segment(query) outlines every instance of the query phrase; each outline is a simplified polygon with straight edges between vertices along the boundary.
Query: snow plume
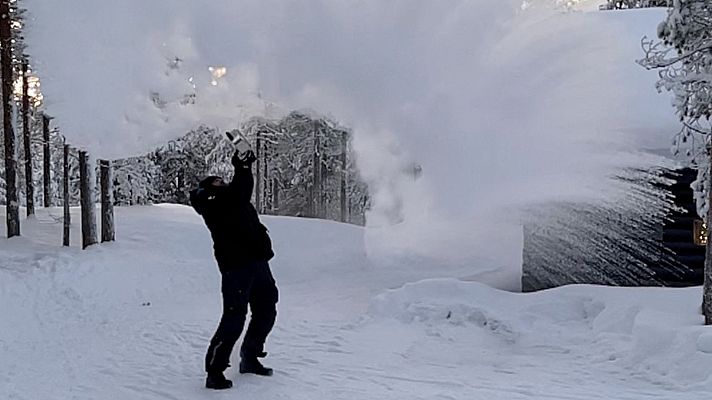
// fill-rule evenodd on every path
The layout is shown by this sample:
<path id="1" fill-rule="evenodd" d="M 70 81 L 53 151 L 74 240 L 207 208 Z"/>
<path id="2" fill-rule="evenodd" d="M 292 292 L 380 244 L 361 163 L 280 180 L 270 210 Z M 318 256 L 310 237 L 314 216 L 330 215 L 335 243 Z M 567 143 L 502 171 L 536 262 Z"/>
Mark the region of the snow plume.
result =
<path id="1" fill-rule="evenodd" d="M 521 223 L 537 225 L 554 236 L 536 252 L 560 252 L 548 255 L 550 273 L 580 261 L 596 258 L 588 252 L 602 249 L 603 230 L 631 243 L 633 236 L 652 238 L 671 202 L 655 188 L 624 171 L 638 171 L 669 164 L 660 158 L 635 151 L 649 146 L 666 147 L 659 139 L 676 130 L 672 115 L 663 107 L 660 116 L 651 114 L 667 100 L 658 98 L 653 88 L 655 76 L 635 67 L 639 40 L 648 28 L 652 31 L 663 12 L 634 15 L 638 20 L 624 21 L 615 13 L 562 13 L 536 6 L 517 13 L 501 5 L 487 4 L 484 8 L 500 10 L 499 19 L 470 23 L 479 41 L 463 45 L 456 30 L 439 32 L 447 38 L 433 48 L 431 71 L 439 71 L 427 94 L 404 106 L 391 129 L 401 148 L 397 151 L 381 152 L 387 161 L 377 159 L 378 147 L 360 146 L 364 163 L 380 163 L 391 172 L 379 180 L 374 173 L 375 206 L 369 220 L 372 228 L 368 243 L 372 252 L 385 255 L 397 252 L 472 264 L 475 278 L 498 269 L 514 271 L 521 265 Z M 650 276 L 637 256 L 649 260 L 660 257 L 661 249 L 645 239 L 617 254 L 610 250 L 605 259 L 610 261 L 625 253 L 628 263 L 609 264 L 630 269 L 616 272 L 614 278 L 601 278 L 610 271 L 599 269 L 577 274 L 599 282 L 640 282 L 642 276 Z M 412 160 L 422 165 L 422 177 L 417 181 L 403 172 L 400 179 L 392 178 Z M 634 34 L 617 23 L 641 23 L 641 19 L 651 24 Z M 579 247 L 558 247 L 575 238 Z M 391 160 L 398 153 L 406 154 L 399 165 Z M 371 145 L 377 142 L 365 140 L 363 134 L 356 136 Z"/>
<path id="2" fill-rule="evenodd" d="M 534 207 L 528 210 L 524 219 L 525 243 L 523 257 L 524 272 L 523 285 L 525 290 L 534 290 L 575 283 L 590 283 L 614 285 L 658 285 L 670 281 L 690 281 L 694 279 L 691 271 L 677 260 L 673 252 L 666 248 L 661 241 L 663 224 L 675 209 L 671 192 L 660 190 L 661 186 L 670 186 L 676 174 L 668 170 L 674 166 L 670 164 L 647 170 L 624 169 L 610 184 L 625 193 L 624 197 L 616 196 L 610 199 L 582 200 L 575 202 L 560 201 Z"/>
<path id="3" fill-rule="evenodd" d="M 373 198 L 368 244 L 373 255 L 403 251 L 451 260 L 456 253 L 476 271 L 519 266 L 520 241 L 519 210 L 534 204 L 622 197 L 627 190 L 611 183 L 610 177 L 625 168 L 646 168 L 652 161 L 629 151 L 640 143 L 632 132 L 643 130 L 646 108 L 636 102 L 642 96 L 654 97 L 654 72 L 643 86 L 631 83 L 629 70 L 644 75 L 635 65 L 640 34 L 627 32 L 624 22 L 609 13 L 562 12 L 555 1 L 494 0 L 441 2 L 421 0 L 342 2 L 321 0 L 299 3 L 270 0 L 257 1 L 125 0 L 119 2 L 26 0 L 30 13 L 28 40 L 42 83 L 48 108 L 70 140 L 96 151 L 98 156 L 132 155 L 202 123 L 225 129 L 267 109 L 268 100 L 282 110 L 309 108 L 328 115 L 353 128 L 362 175 L 369 183 Z M 663 14 L 650 14 L 651 32 Z"/>

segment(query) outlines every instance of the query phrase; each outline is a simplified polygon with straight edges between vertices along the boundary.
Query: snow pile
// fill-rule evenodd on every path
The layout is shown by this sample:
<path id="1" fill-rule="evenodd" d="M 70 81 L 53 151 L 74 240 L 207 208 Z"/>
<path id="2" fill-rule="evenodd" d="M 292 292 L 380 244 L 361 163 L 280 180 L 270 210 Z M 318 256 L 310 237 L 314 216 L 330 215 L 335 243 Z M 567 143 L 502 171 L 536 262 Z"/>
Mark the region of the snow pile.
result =
<path id="1" fill-rule="evenodd" d="M 709 390 L 712 386 L 712 331 L 702 325 L 703 319 L 699 312 L 700 289 L 614 288 L 587 286 L 570 286 L 533 294 L 520 295 L 499 291 L 480 284 L 450 279 L 438 279 L 408 284 L 399 289 L 390 290 L 376 297 L 371 305 L 369 314 L 377 320 L 393 318 L 436 337 L 454 341 L 453 345 L 469 349 L 496 346 L 496 357 L 515 358 L 524 355 L 532 356 L 540 352 L 564 354 L 573 359 L 585 359 L 591 371 L 613 370 L 623 372 L 670 390 Z M 479 359 L 473 362 L 485 364 L 487 360 Z"/>
<path id="2" fill-rule="evenodd" d="M 455 280 L 476 269 L 453 265 L 438 265 L 400 258 L 386 269 L 365 257 L 363 229 L 342 224 L 292 218 L 264 218 L 275 242 L 277 256 L 271 264 L 280 289 L 277 325 L 267 344 L 267 362 L 277 370 L 271 379 L 240 375 L 231 368 L 226 374 L 237 383 L 227 398 L 352 399 L 384 399 L 486 398 L 507 400 L 564 398 L 587 399 L 631 398 L 705 399 L 712 389 L 710 331 L 700 325 L 698 289 L 634 289 L 576 286 L 527 295 L 502 292 L 479 284 Z M 37 218 L 23 225 L 25 237 L 0 242 L 0 300 L 3 310 L 0 328 L 0 398 L 13 400 L 194 399 L 213 399 L 216 394 L 202 388 L 204 351 L 218 321 L 220 309 L 219 274 L 212 258 L 210 237 L 197 214 L 183 206 L 117 207 L 118 242 L 84 251 L 57 247 L 62 227 L 51 216 L 61 214 L 61 209 L 40 210 Z"/>

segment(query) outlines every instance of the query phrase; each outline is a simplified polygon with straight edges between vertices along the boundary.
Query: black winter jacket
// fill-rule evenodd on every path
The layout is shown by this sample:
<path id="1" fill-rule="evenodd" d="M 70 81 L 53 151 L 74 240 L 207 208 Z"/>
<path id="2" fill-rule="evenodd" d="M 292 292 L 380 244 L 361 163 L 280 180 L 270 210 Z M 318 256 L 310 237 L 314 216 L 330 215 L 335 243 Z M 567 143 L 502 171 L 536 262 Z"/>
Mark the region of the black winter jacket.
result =
<path id="1" fill-rule="evenodd" d="M 221 271 L 225 272 L 255 261 L 269 261 L 274 255 L 267 229 L 260 221 L 257 213 L 250 201 L 252 194 L 254 182 L 250 165 L 240 165 L 238 162 L 235 166 L 235 175 L 228 186 L 199 188 L 191 191 L 190 196 L 191 205 L 203 218 L 213 238 L 215 256 Z"/>

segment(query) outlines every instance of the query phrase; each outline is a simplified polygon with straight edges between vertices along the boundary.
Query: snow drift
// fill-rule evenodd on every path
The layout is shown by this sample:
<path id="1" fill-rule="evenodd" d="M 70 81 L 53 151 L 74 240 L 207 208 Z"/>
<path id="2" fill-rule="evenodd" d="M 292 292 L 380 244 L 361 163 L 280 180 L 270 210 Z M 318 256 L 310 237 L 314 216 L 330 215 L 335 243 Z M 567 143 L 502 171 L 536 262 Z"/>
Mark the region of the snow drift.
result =
<path id="1" fill-rule="evenodd" d="M 712 389 L 712 339 L 699 314 L 700 289 L 647 289 L 574 286 L 527 295 L 499 291 L 477 283 L 456 280 L 473 269 L 414 263 L 412 259 L 400 259 L 387 269 L 366 259 L 362 228 L 335 223 L 282 217 L 264 219 L 273 236 L 278 256 L 271 264 L 280 289 L 277 326 L 267 342 L 268 362 L 277 372 L 269 379 L 241 375 L 229 368 L 227 374 L 237 385 L 226 398 L 353 399 L 455 399 L 486 398 L 507 400 L 564 398 L 581 399 L 706 399 Z M 119 241 L 85 250 L 58 247 L 62 226 L 51 217 L 62 209 L 40 210 L 37 219 L 25 222 L 24 237 L 0 242 L 0 302 L 3 311 L 0 326 L 0 398 L 13 400 L 212 399 L 216 394 L 203 388 L 203 356 L 220 314 L 219 274 L 212 258 L 210 238 L 198 215 L 184 206 L 117 207 Z"/>

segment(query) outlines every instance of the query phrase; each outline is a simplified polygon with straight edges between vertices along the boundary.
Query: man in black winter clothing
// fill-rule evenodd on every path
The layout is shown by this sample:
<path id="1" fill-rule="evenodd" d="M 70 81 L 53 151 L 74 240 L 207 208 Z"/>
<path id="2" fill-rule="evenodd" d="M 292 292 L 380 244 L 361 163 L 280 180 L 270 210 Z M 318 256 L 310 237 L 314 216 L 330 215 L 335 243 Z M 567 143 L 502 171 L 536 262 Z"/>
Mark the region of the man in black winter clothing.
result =
<path id="1" fill-rule="evenodd" d="M 224 377 L 223 373 L 229 366 L 231 352 L 243 329 L 249 305 L 252 315 L 240 352 L 241 360 L 239 368 L 240 373 L 251 373 L 267 376 L 272 375 L 272 370 L 263 366 L 258 359 L 265 357 L 264 343 L 275 322 L 278 291 L 268 263 L 274 255 L 267 229 L 260 221 L 257 213 L 250 201 L 254 184 L 251 166 L 256 159 L 252 150 L 240 155 L 237 151 L 231 159 L 235 170 L 234 179 L 227 185 L 220 177 L 209 177 L 200 182 L 199 187 L 190 193 L 190 200 L 193 207 L 203 218 L 211 234 L 214 245 L 214 252 L 222 278 L 223 314 L 219 325 L 210 343 L 205 360 L 205 369 L 207 373 L 206 387 L 214 389 L 226 389 L 232 387 L 232 382 Z"/>

